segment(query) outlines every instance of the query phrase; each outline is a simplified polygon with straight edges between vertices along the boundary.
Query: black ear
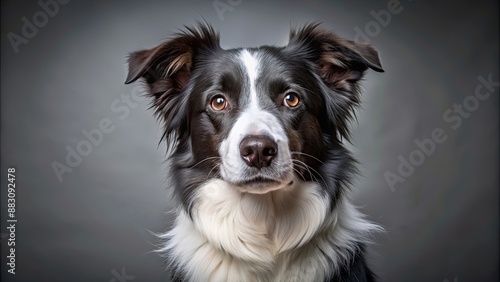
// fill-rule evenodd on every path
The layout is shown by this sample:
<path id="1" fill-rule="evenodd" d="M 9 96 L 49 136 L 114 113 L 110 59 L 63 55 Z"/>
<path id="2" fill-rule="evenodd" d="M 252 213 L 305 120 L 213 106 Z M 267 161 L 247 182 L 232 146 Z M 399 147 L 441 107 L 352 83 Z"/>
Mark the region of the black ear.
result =
<path id="1" fill-rule="evenodd" d="M 328 85 L 338 90 L 352 91 L 356 86 L 355 84 L 361 79 L 365 71 L 370 68 L 378 72 L 383 72 L 378 53 L 371 45 L 344 39 L 331 32 L 319 28 L 319 24 L 310 24 L 298 30 L 292 30 L 290 34 L 290 41 L 289 46 L 304 48 L 317 65 L 317 72 Z"/>
<path id="2" fill-rule="evenodd" d="M 148 89 L 148 93 L 153 99 L 152 107 L 155 108 L 156 114 L 165 120 L 165 135 L 183 130 L 188 125 L 182 124 L 180 112 L 180 107 L 182 100 L 183 93 L 194 69 L 196 56 L 204 50 L 211 49 L 215 50 L 220 48 L 218 35 L 210 25 L 200 23 L 197 27 L 192 28 L 186 27 L 185 31 L 178 33 L 170 39 L 151 49 L 138 51 L 131 53 L 128 59 L 129 72 L 125 82 L 127 85 L 141 78 L 146 84 Z"/>
<path id="3" fill-rule="evenodd" d="M 371 45 L 344 39 L 329 31 L 321 29 L 317 23 L 313 23 L 305 26 L 297 30 L 292 30 L 290 34 L 290 40 L 287 49 L 306 58 L 313 63 L 314 70 L 328 88 L 326 95 L 328 116 L 342 137 L 349 138 L 349 133 L 347 121 L 354 117 L 353 107 L 359 104 L 360 100 L 359 95 L 359 82 L 363 78 L 365 71 L 369 68 L 378 72 L 383 72 L 378 53 Z"/>

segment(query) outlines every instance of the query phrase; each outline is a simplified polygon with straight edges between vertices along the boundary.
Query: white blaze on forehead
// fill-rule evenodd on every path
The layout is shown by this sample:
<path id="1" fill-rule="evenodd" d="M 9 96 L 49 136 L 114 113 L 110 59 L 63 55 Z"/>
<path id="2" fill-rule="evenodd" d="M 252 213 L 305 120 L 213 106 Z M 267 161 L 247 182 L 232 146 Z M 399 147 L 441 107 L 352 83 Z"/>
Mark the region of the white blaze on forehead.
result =
<path id="1" fill-rule="evenodd" d="M 260 61 L 257 54 L 252 54 L 245 49 L 240 52 L 239 57 L 242 66 L 243 76 L 247 77 L 244 82 L 249 84 L 241 93 L 248 102 L 242 106 L 238 117 L 235 121 L 228 135 L 221 143 L 219 147 L 219 151 L 222 161 L 220 168 L 220 172 L 223 179 L 232 183 L 238 183 L 253 177 L 262 176 L 279 180 L 281 184 L 262 188 L 264 192 L 283 187 L 291 181 L 293 165 L 291 159 L 291 154 L 288 147 L 288 138 L 285 130 L 283 126 L 279 121 L 279 117 L 268 111 L 259 107 L 259 101 L 256 89 L 256 81 L 259 76 Z M 273 160 L 273 164 L 271 169 L 264 169 L 263 175 L 248 172 L 249 168 L 241 156 L 240 149 L 240 145 L 243 139 L 250 135 L 265 135 L 272 139 L 278 146 L 278 154 Z M 251 192 L 259 192 L 255 188 Z M 264 98 L 266 93 L 262 93 Z"/>
<path id="2" fill-rule="evenodd" d="M 255 84 L 258 74 L 259 69 L 258 68 L 259 64 L 258 59 L 251 54 L 248 50 L 245 49 L 240 52 L 240 58 L 245 68 L 247 74 L 250 87 L 250 97 L 249 108 L 254 109 L 258 109 L 258 102 Z"/>

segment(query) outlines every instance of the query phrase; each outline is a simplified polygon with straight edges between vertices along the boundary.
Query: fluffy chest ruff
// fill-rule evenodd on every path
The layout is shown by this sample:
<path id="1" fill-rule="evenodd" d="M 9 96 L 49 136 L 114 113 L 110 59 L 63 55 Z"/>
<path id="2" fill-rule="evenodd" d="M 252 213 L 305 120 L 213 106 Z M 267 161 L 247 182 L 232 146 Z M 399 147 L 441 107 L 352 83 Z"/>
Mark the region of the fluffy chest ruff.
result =
<path id="1" fill-rule="evenodd" d="M 187 281 L 324 281 L 331 278 L 341 267 L 349 265 L 359 245 L 367 240 L 370 232 L 377 230 L 377 226 L 365 221 L 360 213 L 345 198 L 331 212 L 329 202 L 318 185 L 299 181 L 284 189 L 261 195 L 257 194 L 242 193 L 224 181 L 213 179 L 202 186 L 197 194 L 191 219 L 184 211 L 180 212 L 173 228 L 161 237 L 166 241 L 161 251 L 169 254 L 172 259 L 170 267 L 179 271 L 178 275 L 187 278 Z"/>

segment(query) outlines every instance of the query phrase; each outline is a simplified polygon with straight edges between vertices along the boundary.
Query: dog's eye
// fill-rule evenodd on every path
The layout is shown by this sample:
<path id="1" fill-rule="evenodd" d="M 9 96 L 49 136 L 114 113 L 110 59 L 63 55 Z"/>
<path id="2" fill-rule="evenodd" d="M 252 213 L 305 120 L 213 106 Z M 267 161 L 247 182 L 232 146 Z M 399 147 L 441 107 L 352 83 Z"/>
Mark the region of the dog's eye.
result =
<path id="1" fill-rule="evenodd" d="M 289 93 L 285 96 L 284 101 L 284 105 L 285 105 L 291 108 L 296 107 L 299 105 L 300 100 L 297 94 L 293 93 Z"/>
<path id="2" fill-rule="evenodd" d="M 224 97 L 220 96 L 215 96 L 211 101 L 211 105 L 212 109 L 216 111 L 220 111 L 224 110 L 227 106 L 227 101 Z"/>

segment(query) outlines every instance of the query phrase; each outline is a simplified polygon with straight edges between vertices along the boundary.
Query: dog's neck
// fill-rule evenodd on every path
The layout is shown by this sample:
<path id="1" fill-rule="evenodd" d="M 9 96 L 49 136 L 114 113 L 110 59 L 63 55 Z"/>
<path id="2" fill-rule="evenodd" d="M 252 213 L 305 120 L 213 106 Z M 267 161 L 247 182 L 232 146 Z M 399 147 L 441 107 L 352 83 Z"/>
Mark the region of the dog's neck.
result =
<path id="1" fill-rule="evenodd" d="M 161 251 L 166 251 L 175 259 L 171 266 L 193 281 L 279 281 L 322 281 L 331 274 L 332 266 L 336 269 L 346 262 L 360 242 L 366 241 L 368 235 L 376 226 L 364 220 L 362 215 L 345 199 L 339 203 L 330 211 L 329 201 L 316 184 L 297 181 L 291 186 L 262 195 L 242 193 L 223 180 L 211 180 L 198 189 L 192 209 L 192 221 L 183 210 L 179 214 L 174 228 L 163 236 L 167 241 Z"/>

